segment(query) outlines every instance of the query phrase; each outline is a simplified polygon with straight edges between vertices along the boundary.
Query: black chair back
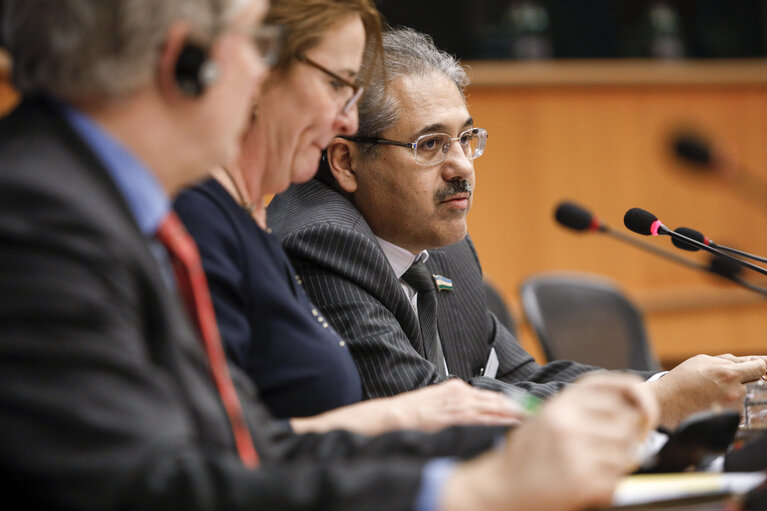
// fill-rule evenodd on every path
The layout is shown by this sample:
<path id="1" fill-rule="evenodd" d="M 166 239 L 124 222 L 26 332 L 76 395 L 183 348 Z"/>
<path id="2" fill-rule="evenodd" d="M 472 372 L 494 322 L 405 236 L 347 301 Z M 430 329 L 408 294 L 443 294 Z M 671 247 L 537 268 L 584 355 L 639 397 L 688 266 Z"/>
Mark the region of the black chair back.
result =
<path id="1" fill-rule="evenodd" d="M 659 364 L 651 349 L 641 312 L 612 281 L 604 277 L 587 274 L 539 274 L 526 279 L 521 286 L 521 297 L 525 315 L 534 329 L 549 360 L 572 360 L 609 369 L 632 369 L 646 371 L 658 370 Z"/>
<path id="2" fill-rule="evenodd" d="M 485 294 L 488 308 L 509 331 L 518 339 L 517 324 L 513 314 L 497 287 L 486 277 L 484 278 Z"/>

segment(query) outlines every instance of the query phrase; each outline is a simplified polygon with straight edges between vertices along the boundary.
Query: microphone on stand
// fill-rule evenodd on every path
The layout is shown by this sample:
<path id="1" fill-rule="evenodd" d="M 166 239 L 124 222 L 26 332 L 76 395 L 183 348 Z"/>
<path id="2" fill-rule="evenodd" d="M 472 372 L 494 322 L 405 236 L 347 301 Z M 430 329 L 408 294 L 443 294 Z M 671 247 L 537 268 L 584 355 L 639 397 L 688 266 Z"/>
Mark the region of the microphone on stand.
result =
<path id="1" fill-rule="evenodd" d="M 695 270 L 710 273 L 726 279 L 752 291 L 767 297 L 767 289 L 758 286 L 740 278 L 742 266 L 730 258 L 716 256 L 712 258 L 709 265 L 704 265 L 684 258 L 650 244 L 642 242 L 612 229 L 594 215 L 584 208 L 572 202 L 562 201 L 555 210 L 555 219 L 560 225 L 579 232 L 599 232 L 607 234 L 617 239 L 628 243 L 636 247 Z"/>
<path id="2" fill-rule="evenodd" d="M 691 228 L 681 227 L 674 230 L 679 234 L 698 241 L 706 245 L 728 253 L 734 254 L 739 256 L 765 263 L 767 263 L 767 258 L 739 250 L 734 248 L 721 245 L 718 244 L 698 231 Z M 672 237 L 672 243 L 678 248 L 690 251 L 698 251 L 698 248 Z"/>
<path id="3" fill-rule="evenodd" d="M 665 234 L 669 235 L 678 247 L 682 244 L 711 252 L 715 255 L 708 267 L 700 265 L 703 270 L 720 276 L 745 288 L 761 295 L 767 297 L 767 289 L 742 279 L 739 275 L 744 266 L 763 274 L 767 274 L 767 270 L 710 247 L 695 239 L 669 230 L 652 214 L 639 208 L 632 208 L 625 213 L 624 223 L 628 229 L 639 234 L 648 235 L 654 235 Z M 690 250 L 688 247 L 683 249 Z"/>
<path id="4" fill-rule="evenodd" d="M 739 277 L 743 266 L 729 259 L 717 256 L 713 257 L 708 266 L 684 258 L 650 244 L 643 242 L 612 229 L 587 210 L 572 202 L 564 201 L 559 204 L 555 211 L 555 219 L 563 226 L 579 232 L 602 232 L 636 247 L 692 269 L 716 275 L 747 289 L 767 297 L 767 289 L 760 287 Z"/>
<path id="5" fill-rule="evenodd" d="M 573 202 L 563 201 L 557 207 L 555 211 L 555 219 L 559 224 L 576 231 L 585 232 L 600 232 L 666 259 L 693 269 L 706 272 L 712 271 L 709 267 L 692 261 L 673 253 L 644 242 L 615 230 L 611 228 L 590 212 Z"/>
<path id="6" fill-rule="evenodd" d="M 665 225 L 658 220 L 656 216 L 649 212 L 640 208 L 631 208 L 626 213 L 624 217 L 624 223 L 627 228 L 632 231 L 639 234 L 656 236 L 661 235 L 667 235 L 693 246 L 719 256 L 730 260 L 744 267 L 763 275 L 767 275 L 767 269 L 737 258 L 717 249 L 711 247 L 701 242 L 668 229 Z"/>

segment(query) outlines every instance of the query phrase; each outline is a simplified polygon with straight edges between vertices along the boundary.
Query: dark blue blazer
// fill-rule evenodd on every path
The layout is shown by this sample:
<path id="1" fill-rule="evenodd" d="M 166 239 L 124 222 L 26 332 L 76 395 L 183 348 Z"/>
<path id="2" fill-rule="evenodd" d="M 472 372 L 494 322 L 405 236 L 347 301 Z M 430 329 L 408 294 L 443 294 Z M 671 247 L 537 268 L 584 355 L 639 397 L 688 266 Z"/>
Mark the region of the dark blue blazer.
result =
<path id="1" fill-rule="evenodd" d="M 262 230 L 250 216 L 217 181 L 211 179 L 180 194 L 175 204 L 176 210 L 198 245 L 210 287 L 219 326 L 229 357 L 247 372 L 259 389 L 262 399 L 276 416 L 283 418 L 313 415 L 359 401 L 361 397 L 361 385 L 358 373 L 346 345 L 306 296 L 298 278 L 280 244 L 274 236 Z"/>

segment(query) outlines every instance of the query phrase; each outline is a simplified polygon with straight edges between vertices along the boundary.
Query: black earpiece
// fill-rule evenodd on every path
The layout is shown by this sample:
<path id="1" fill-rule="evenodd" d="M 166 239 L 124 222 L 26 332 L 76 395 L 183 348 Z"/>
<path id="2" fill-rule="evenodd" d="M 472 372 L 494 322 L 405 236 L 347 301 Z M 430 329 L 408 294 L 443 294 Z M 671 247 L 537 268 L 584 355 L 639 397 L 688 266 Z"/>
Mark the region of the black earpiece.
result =
<path id="1" fill-rule="evenodd" d="M 203 94 L 206 88 L 216 80 L 218 76 L 218 68 L 215 62 L 209 59 L 206 51 L 198 45 L 187 43 L 180 52 L 174 71 L 177 84 L 182 93 L 190 97 L 197 97 Z"/>

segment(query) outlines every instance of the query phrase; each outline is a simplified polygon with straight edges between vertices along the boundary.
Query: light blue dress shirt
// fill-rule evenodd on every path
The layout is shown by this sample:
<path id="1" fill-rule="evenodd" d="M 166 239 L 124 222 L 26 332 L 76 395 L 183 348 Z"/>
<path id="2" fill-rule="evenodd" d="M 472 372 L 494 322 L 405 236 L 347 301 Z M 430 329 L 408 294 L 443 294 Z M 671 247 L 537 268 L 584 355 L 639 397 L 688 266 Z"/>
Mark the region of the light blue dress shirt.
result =
<path id="1" fill-rule="evenodd" d="M 107 171 L 125 200 L 142 233 L 150 239 L 154 236 L 161 222 L 170 209 L 170 199 L 153 173 L 126 148 L 85 114 L 71 106 L 64 104 L 59 104 L 64 116 L 78 135 L 94 153 Z"/>
<path id="2" fill-rule="evenodd" d="M 175 278 L 167 251 L 155 237 L 157 231 L 162 221 L 171 209 L 170 198 L 150 169 L 125 147 L 90 118 L 78 109 L 63 103 L 56 103 L 72 128 L 97 157 L 108 173 L 126 202 L 141 232 L 147 239 L 148 247 L 159 263 L 166 284 L 172 289 L 176 288 Z"/>

